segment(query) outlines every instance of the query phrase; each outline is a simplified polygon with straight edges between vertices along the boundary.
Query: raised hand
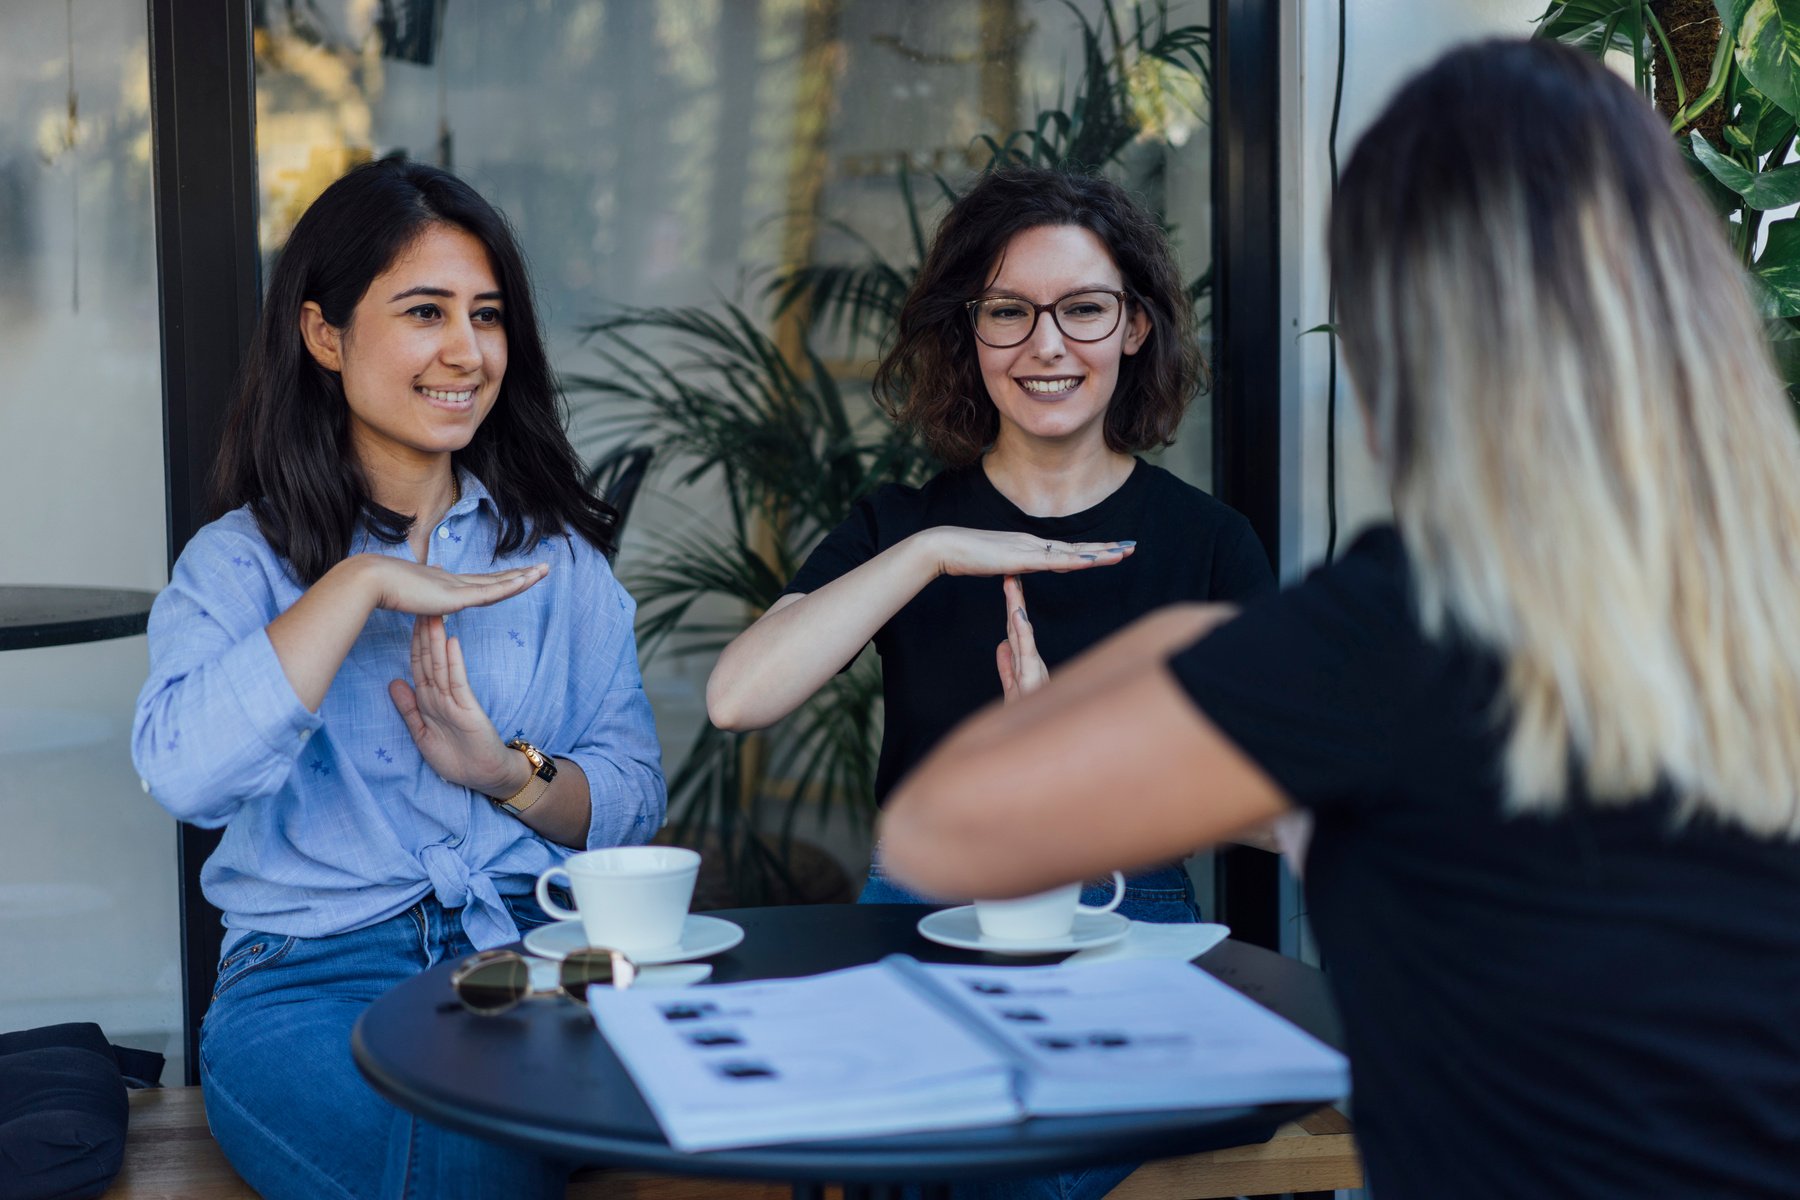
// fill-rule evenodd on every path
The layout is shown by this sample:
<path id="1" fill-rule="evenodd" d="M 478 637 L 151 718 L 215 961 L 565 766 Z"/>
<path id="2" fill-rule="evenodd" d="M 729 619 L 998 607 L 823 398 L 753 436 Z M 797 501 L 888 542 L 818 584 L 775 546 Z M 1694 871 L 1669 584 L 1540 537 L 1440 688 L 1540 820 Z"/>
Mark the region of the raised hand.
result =
<path id="1" fill-rule="evenodd" d="M 372 555 L 357 556 L 367 584 L 374 592 L 374 607 L 423 616 L 441 616 L 468 608 L 486 606 L 517 595 L 543 579 L 550 569 L 547 563 L 484 574 L 454 574 L 439 567 L 421 564 L 399 557 Z"/>
<path id="2" fill-rule="evenodd" d="M 1007 607 L 1008 638 L 996 647 L 996 660 L 1006 703 L 1011 703 L 1042 686 L 1048 679 L 1047 669 L 1035 645 L 1035 636 L 1025 608 L 1022 584 L 1017 576 L 1009 575 L 1003 579 L 1003 594 Z"/>
<path id="3" fill-rule="evenodd" d="M 427 764 L 444 779 L 488 795 L 508 796 L 523 784 L 526 768 L 522 756 L 506 747 L 469 686 L 459 639 L 447 636 L 442 616 L 426 615 L 416 619 L 411 647 L 412 684 L 398 678 L 389 683 L 390 696 Z"/>
<path id="4" fill-rule="evenodd" d="M 927 530 L 924 534 L 940 574 L 985 576 L 1022 574 L 1042 571 L 1065 572 L 1114 565 L 1132 554 L 1136 542 L 1069 542 L 1040 538 L 1030 534 L 941 526 Z"/>

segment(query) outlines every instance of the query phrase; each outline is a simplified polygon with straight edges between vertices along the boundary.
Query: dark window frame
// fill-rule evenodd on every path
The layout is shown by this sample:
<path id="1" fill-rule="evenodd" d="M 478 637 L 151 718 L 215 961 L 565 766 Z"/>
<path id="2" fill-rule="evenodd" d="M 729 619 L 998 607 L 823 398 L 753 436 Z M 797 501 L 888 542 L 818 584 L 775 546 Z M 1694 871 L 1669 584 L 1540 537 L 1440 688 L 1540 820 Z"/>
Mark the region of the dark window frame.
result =
<path id="1" fill-rule="evenodd" d="M 1214 417 L 1214 493 L 1247 516 L 1278 572 L 1281 540 L 1281 264 L 1280 192 L 1281 5 L 1267 0 L 1214 0 L 1214 187 L 1216 386 Z M 1260 850 L 1225 846 L 1215 858 L 1215 915 L 1240 939 L 1274 950 L 1280 947 L 1280 857 Z"/>
<path id="2" fill-rule="evenodd" d="M 208 478 L 243 351 L 252 337 L 260 300 L 252 49 L 249 0 L 148 0 L 154 184 L 161 320 L 169 566 L 206 519 Z M 204 899 L 199 883 L 199 869 L 218 842 L 220 833 L 183 824 L 178 835 L 186 1083 L 199 1083 L 198 1030 L 210 998 L 223 934 L 219 912 Z"/>
<path id="3" fill-rule="evenodd" d="M 244 350 L 254 329 L 260 297 L 251 0 L 148 0 L 164 382 L 168 536 L 171 565 L 205 519 L 207 476 Z M 1281 6 L 1264 0 L 1214 0 L 1214 260 L 1217 381 L 1213 457 L 1215 492 L 1247 516 L 1274 563 L 1280 546 L 1279 132 Z M 198 1029 L 210 997 L 222 934 L 219 914 L 200 893 L 199 870 L 219 834 L 183 825 L 179 846 L 187 1083 L 198 1082 Z M 1228 850 L 1220 854 L 1215 902 L 1218 915 L 1245 941 L 1278 946 L 1278 859 L 1258 851 Z"/>

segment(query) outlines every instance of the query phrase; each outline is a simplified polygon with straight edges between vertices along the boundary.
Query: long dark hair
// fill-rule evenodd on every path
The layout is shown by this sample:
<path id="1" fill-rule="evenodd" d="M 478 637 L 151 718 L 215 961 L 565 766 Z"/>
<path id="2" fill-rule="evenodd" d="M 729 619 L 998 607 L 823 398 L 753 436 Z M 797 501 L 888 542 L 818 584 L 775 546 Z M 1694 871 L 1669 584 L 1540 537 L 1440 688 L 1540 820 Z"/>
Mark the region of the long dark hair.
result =
<path id="1" fill-rule="evenodd" d="M 964 304 L 980 294 L 1012 237 L 1043 226 L 1075 226 L 1094 233 L 1120 268 L 1129 303 L 1149 317 L 1150 335 L 1137 354 L 1122 357 L 1116 388 L 1104 418 L 1107 447 L 1123 454 L 1171 443 L 1190 399 L 1208 375 L 1194 336 L 1191 304 L 1160 224 L 1120 186 L 1103 178 L 1050 169 L 1014 166 L 986 174 L 945 214 L 898 319 L 895 340 L 877 370 L 874 393 L 893 418 L 918 432 L 935 455 L 952 466 L 976 462 L 998 433 L 999 416 L 982 380 L 972 326 Z"/>
<path id="2" fill-rule="evenodd" d="M 358 166 L 331 185 L 303 214 L 278 257 L 235 403 L 230 413 L 212 479 L 214 516 L 248 504 L 268 542 L 309 586 L 346 556 L 359 518 L 376 538 L 393 545 L 405 539 L 416 517 L 376 504 L 350 445 L 348 409 L 339 374 L 320 366 L 303 344 L 300 328 L 302 305 L 316 301 L 329 325 L 343 329 L 371 283 L 431 224 L 452 225 L 484 244 L 501 287 L 509 360 L 495 405 L 454 462 L 480 479 L 494 499 L 503 524 L 495 557 L 513 553 L 535 537 L 572 531 L 609 556 L 615 549 L 616 512 L 581 486 L 581 465 L 565 433 L 566 407 L 548 362 L 525 261 L 506 219 L 464 182 L 444 170 L 395 158 Z"/>

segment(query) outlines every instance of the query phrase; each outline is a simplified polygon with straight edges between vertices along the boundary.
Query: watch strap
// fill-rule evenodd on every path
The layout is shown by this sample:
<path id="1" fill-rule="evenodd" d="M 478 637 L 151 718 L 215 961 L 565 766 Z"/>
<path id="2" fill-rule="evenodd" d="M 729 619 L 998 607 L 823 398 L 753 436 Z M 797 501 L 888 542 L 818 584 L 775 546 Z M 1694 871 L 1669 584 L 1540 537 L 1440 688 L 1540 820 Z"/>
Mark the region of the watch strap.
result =
<path id="1" fill-rule="evenodd" d="M 554 761 L 528 742 L 515 738 L 506 743 L 507 747 L 524 754 L 532 768 L 532 772 L 525 784 L 511 796 L 503 798 L 488 796 L 496 805 L 516 816 L 522 814 L 538 802 L 548 790 L 557 773 Z"/>

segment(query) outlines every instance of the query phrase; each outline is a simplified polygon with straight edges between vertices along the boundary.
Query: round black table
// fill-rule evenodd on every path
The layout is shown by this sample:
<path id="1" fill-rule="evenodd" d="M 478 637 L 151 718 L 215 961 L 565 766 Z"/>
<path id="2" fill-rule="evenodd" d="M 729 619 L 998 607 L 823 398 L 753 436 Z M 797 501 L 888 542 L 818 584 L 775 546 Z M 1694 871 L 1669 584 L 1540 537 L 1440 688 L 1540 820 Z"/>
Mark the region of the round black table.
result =
<path id="1" fill-rule="evenodd" d="M 150 591 L 88 587 L 0 585 L 0 651 L 55 646 L 133 636 L 144 632 L 155 593 Z"/>
<path id="2" fill-rule="evenodd" d="M 689 1153 L 673 1150 L 586 1009 L 563 1002 L 529 1002 L 499 1016 L 474 1016 L 453 1003 L 447 962 L 393 988 L 358 1020 L 351 1044 L 359 1070 L 391 1102 L 440 1124 L 573 1160 L 688 1175 L 789 1180 L 799 1195 L 817 1195 L 822 1184 L 938 1184 L 951 1178 L 992 1177 L 1166 1157 L 1264 1141 L 1281 1125 L 1319 1105 L 1269 1105 L 1075 1117 L 1043 1117 L 987 1128 Z M 713 960 L 713 983 L 791 977 L 869 963 L 889 954 L 909 954 L 928 963 L 1047 963 L 1054 960 L 974 954 L 926 942 L 916 930 L 924 905 L 799 905 L 777 909 L 726 909 L 716 915 L 743 925 L 743 942 Z M 1330 1045 L 1342 1045 L 1337 1019 L 1319 970 L 1253 946 L 1226 940 L 1199 958 L 1201 967 Z"/>
<path id="3" fill-rule="evenodd" d="M 1009 1126 L 690 1153 L 674 1151 L 585 1008 L 561 1001 L 526 1003 L 498 1017 L 475 1017 L 451 1003 L 448 962 L 397 986 L 368 1009 L 354 1029 L 352 1047 L 356 1064 L 378 1092 L 397 1105 L 445 1126 L 517 1144 L 568 1160 L 693 1175 L 788 1180 L 800 1195 L 818 1195 L 817 1184 L 940 1184 L 952 1179 L 1031 1174 L 1101 1163 L 1138 1161 L 1265 1141 L 1280 1124 L 1313 1110 L 1314 1103 L 1029 1119 Z M 913 905 L 818 905 L 720 911 L 747 933 L 740 946 L 715 958 L 712 982 L 793 977 L 873 962 L 890 953 L 907 953 L 923 961 L 990 964 L 1056 961 L 986 955 L 938 946 L 917 935 L 916 923 L 930 908 Z M 1228 940 L 1196 960 L 1207 971 L 1331 1045 L 1342 1043 L 1322 973 L 1269 951 Z"/>

